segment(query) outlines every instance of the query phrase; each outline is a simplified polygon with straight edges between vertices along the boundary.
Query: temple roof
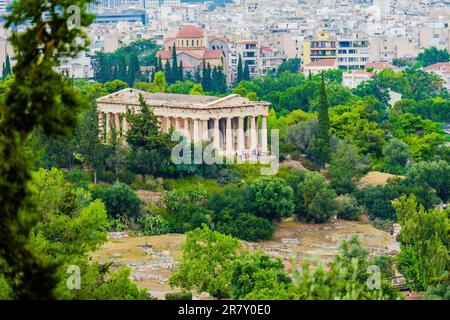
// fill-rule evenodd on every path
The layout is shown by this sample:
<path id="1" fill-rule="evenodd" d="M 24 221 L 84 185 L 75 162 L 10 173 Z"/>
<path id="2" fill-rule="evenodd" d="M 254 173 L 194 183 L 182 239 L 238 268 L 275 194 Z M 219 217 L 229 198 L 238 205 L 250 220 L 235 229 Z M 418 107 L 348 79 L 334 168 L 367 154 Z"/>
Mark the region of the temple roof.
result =
<path id="1" fill-rule="evenodd" d="M 131 88 L 127 88 L 112 94 L 100 98 L 96 100 L 98 105 L 107 104 L 119 104 L 133 106 L 139 105 L 139 95 L 142 94 L 149 106 L 160 106 L 186 108 L 203 109 L 214 108 L 223 108 L 240 106 L 269 105 L 267 102 L 255 102 L 236 94 L 232 94 L 222 98 L 214 96 L 187 95 L 183 94 L 157 93 L 151 93 Z"/>

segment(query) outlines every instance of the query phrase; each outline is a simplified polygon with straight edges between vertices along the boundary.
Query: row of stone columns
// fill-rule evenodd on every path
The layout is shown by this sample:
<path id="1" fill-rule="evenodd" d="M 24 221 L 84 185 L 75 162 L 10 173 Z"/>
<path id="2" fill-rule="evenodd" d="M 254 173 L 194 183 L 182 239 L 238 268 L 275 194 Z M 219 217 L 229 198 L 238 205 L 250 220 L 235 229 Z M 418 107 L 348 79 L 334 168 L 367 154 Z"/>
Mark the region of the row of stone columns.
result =
<path id="1" fill-rule="evenodd" d="M 267 155 L 268 151 L 267 118 L 261 115 L 261 128 L 258 128 L 258 117 L 250 116 L 245 117 L 237 117 L 215 118 L 207 120 L 177 117 L 158 117 L 162 131 L 167 132 L 172 128 L 184 136 L 190 141 L 196 143 L 203 141 L 211 141 L 216 149 L 228 156 L 243 155 L 248 152 L 247 156 Z M 99 112 L 99 130 L 100 138 L 104 141 L 106 130 L 106 137 L 109 137 L 111 128 L 121 137 L 125 136 L 128 129 L 128 124 L 124 115 L 119 113 L 105 113 Z"/>
<path id="2" fill-rule="evenodd" d="M 215 118 L 209 120 L 184 118 L 166 117 L 161 117 L 161 127 L 164 132 L 168 132 L 172 128 L 184 136 L 190 141 L 196 143 L 203 141 L 212 141 L 216 149 L 220 150 L 221 153 L 231 156 L 240 153 L 244 154 L 245 151 L 250 151 L 250 155 L 257 155 L 259 154 L 266 155 L 268 151 L 267 138 L 267 117 L 261 117 L 261 128 L 258 129 L 258 117 L 247 116 L 249 117 L 237 117 Z M 245 129 L 245 121 L 248 125 Z M 247 135 L 247 146 L 245 138 Z"/>
<path id="3" fill-rule="evenodd" d="M 125 134 L 128 130 L 128 124 L 125 115 L 120 113 L 107 113 L 99 112 L 99 135 L 102 142 L 106 137 L 110 137 L 111 129 L 115 130 L 117 134 L 121 137 L 125 136 Z M 106 136 L 104 135 L 106 131 Z"/>

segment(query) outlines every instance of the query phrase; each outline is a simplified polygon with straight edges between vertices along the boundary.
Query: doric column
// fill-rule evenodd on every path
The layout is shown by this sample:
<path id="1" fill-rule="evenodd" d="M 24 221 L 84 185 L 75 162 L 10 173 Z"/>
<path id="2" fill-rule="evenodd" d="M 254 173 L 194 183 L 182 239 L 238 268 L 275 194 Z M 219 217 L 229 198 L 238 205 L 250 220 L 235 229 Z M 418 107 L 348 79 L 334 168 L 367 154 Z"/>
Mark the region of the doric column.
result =
<path id="1" fill-rule="evenodd" d="M 232 122 L 232 118 L 226 118 L 226 153 L 228 156 L 233 155 L 233 147 Z"/>
<path id="2" fill-rule="evenodd" d="M 104 139 L 104 113 L 102 112 L 98 112 L 98 117 L 99 125 L 98 123 L 99 133 L 99 138 L 103 143 Z"/>
<path id="3" fill-rule="evenodd" d="M 208 129 L 208 120 L 204 120 L 203 122 L 202 120 L 202 139 L 203 141 L 207 141 L 209 140 Z"/>
<path id="4" fill-rule="evenodd" d="M 122 121 L 122 132 L 124 136 L 125 136 L 128 131 L 128 125 L 126 117 L 126 114 L 123 114 Z"/>
<path id="5" fill-rule="evenodd" d="M 178 133 L 183 133 L 181 129 L 180 122 L 180 118 L 173 117 L 172 120 L 172 125 L 171 125 L 175 131 L 180 132 Z"/>
<path id="6" fill-rule="evenodd" d="M 168 117 L 163 117 L 162 128 L 163 132 L 168 133 L 170 131 L 171 123 L 170 118 Z"/>
<path id="7" fill-rule="evenodd" d="M 239 117 L 238 119 L 237 146 L 237 151 L 242 152 L 245 150 L 245 146 L 244 125 L 244 119 L 243 117 Z"/>
<path id="8" fill-rule="evenodd" d="M 107 142 L 110 136 L 111 122 L 111 113 L 107 112 L 109 113 L 106 113 L 106 136 Z"/>
<path id="9" fill-rule="evenodd" d="M 120 136 L 120 115 L 119 113 L 115 113 L 114 116 L 114 126 L 117 136 Z"/>
<path id="10" fill-rule="evenodd" d="M 250 118 L 250 154 L 251 156 L 255 156 L 256 155 L 255 153 L 257 149 L 257 143 L 258 145 L 257 139 L 258 135 L 257 134 L 256 118 L 252 116 Z"/>
<path id="11" fill-rule="evenodd" d="M 268 140 L 267 121 L 267 117 L 265 116 L 262 117 L 261 126 L 262 124 L 261 133 L 261 151 L 263 156 L 266 156 L 268 153 Z"/>
<path id="12" fill-rule="evenodd" d="M 213 141 L 215 149 L 216 149 L 220 152 L 221 151 L 220 146 L 220 132 L 219 123 L 219 119 L 214 119 L 213 136 Z"/>
<path id="13" fill-rule="evenodd" d="M 198 119 L 193 119 L 193 142 L 195 143 L 199 143 L 197 142 L 201 141 L 200 132 L 200 120 Z"/>
<path id="14" fill-rule="evenodd" d="M 190 133 L 189 122 L 189 118 L 185 118 L 183 119 L 184 121 L 184 128 L 183 133 L 187 140 L 188 141 L 192 142 L 191 136 Z"/>

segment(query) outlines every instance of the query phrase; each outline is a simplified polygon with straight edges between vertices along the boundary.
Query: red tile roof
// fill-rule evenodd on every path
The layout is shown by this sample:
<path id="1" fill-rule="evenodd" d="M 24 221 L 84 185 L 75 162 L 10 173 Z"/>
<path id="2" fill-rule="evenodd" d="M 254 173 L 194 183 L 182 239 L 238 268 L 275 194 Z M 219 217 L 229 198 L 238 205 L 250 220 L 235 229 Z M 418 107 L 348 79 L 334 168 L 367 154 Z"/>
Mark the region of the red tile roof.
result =
<path id="1" fill-rule="evenodd" d="M 375 70 L 392 69 L 390 70 L 398 69 L 397 67 L 389 63 L 385 62 L 369 62 L 371 63 L 366 63 L 365 68 L 372 68 Z"/>
<path id="2" fill-rule="evenodd" d="M 162 60 L 168 59 L 172 58 L 172 51 L 164 50 L 160 50 L 162 51 L 158 51 L 156 55 L 159 59 L 160 56 Z"/>
<path id="3" fill-rule="evenodd" d="M 219 58 L 223 57 L 223 52 L 220 50 L 205 50 L 203 57 L 205 59 L 221 59 Z"/>
<path id="4" fill-rule="evenodd" d="M 441 62 L 434 64 L 430 66 L 424 68 L 424 70 L 428 71 L 432 71 L 444 69 L 450 69 L 450 62 Z"/>
<path id="5" fill-rule="evenodd" d="M 169 41 L 173 41 L 177 38 L 173 37 L 167 37 L 164 39 L 164 43 L 171 42 Z"/>
<path id="6" fill-rule="evenodd" d="M 204 34 L 202 30 L 192 25 L 185 25 L 180 29 L 176 35 L 176 38 L 203 38 L 204 36 Z"/>

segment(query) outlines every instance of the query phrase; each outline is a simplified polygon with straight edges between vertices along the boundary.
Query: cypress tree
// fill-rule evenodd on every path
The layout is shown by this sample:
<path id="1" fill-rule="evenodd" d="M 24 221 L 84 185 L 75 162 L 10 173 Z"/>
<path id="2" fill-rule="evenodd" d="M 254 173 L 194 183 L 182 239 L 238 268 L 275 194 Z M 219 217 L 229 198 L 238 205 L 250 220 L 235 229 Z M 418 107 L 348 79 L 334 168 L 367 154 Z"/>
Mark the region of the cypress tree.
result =
<path id="1" fill-rule="evenodd" d="M 214 67 L 212 73 L 211 82 L 211 86 L 210 90 L 215 93 L 218 93 L 219 90 L 218 89 L 219 77 L 217 67 Z"/>
<path id="2" fill-rule="evenodd" d="M 321 79 L 321 83 L 319 95 L 318 118 L 318 124 L 317 147 L 318 152 L 317 157 L 317 163 L 323 166 L 329 161 L 330 155 L 330 126 L 328 104 L 324 74 L 322 71 Z"/>
<path id="3" fill-rule="evenodd" d="M 206 92 L 207 90 L 208 92 L 209 82 L 208 72 L 205 60 L 203 60 L 202 77 L 201 82 L 202 86 Z"/>
<path id="4" fill-rule="evenodd" d="M 249 65 L 246 63 L 245 65 L 243 78 L 245 79 L 243 80 L 249 81 L 250 79 L 250 72 Z"/>
<path id="5" fill-rule="evenodd" d="M 201 83 L 202 81 L 201 75 L 200 72 L 200 67 L 198 66 L 195 71 L 194 78 L 194 82 L 197 83 Z"/>
<path id="6" fill-rule="evenodd" d="M 127 67 L 126 61 L 124 55 L 120 55 L 118 59 L 117 68 L 117 75 L 119 80 L 126 82 L 128 82 Z M 115 79 L 110 79 L 113 80 L 117 80 Z"/>
<path id="7" fill-rule="evenodd" d="M 159 56 L 157 65 L 157 69 L 156 72 L 161 71 L 163 71 L 162 57 L 160 56 Z"/>
<path id="8" fill-rule="evenodd" d="M 128 69 L 128 78 L 127 76 L 128 81 L 126 81 L 131 88 L 133 86 L 136 79 L 139 76 L 140 72 L 140 65 L 139 60 L 137 56 L 137 54 L 133 54 L 132 56 L 131 54 L 130 63 Z"/>
<path id="9" fill-rule="evenodd" d="M 172 75 L 171 79 L 174 84 L 177 80 L 179 80 L 179 75 L 177 58 L 176 47 L 175 42 L 172 49 Z"/>
<path id="10" fill-rule="evenodd" d="M 240 83 L 244 78 L 242 62 L 242 57 L 240 54 L 239 56 L 237 70 L 237 74 L 236 83 L 235 83 L 236 85 Z"/>
<path id="11" fill-rule="evenodd" d="M 11 74 L 11 67 L 9 55 L 8 56 L 7 54 L 6 59 L 3 69 L 3 78 L 5 78 Z"/>
<path id="12" fill-rule="evenodd" d="M 192 81 L 193 79 L 192 75 L 192 71 L 191 70 L 187 70 L 185 76 L 184 81 Z"/>
<path id="13" fill-rule="evenodd" d="M 164 72 L 167 84 L 171 84 L 172 82 L 172 71 L 169 60 L 167 58 L 164 70 Z"/>
<path id="14" fill-rule="evenodd" d="M 178 80 L 180 81 L 184 81 L 184 76 L 183 63 L 181 60 L 179 65 L 178 72 Z"/>
<path id="15" fill-rule="evenodd" d="M 227 81 L 226 76 L 223 70 L 223 67 L 220 65 L 217 69 L 217 78 L 218 76 L 217 85 L 217 89 L 220 94 L 222 94 L 226 92 L 227 88 Z"/>
<path id="16" fill-rule="evenodd" d="M 204 90 L 206 91 L 212 91 L 212 80 L 213 82 L 212 75 L 212 71 L 210 63 L 208 63 L 207 66 L 206 80 L 207 84 L 207 89 Z"/>

